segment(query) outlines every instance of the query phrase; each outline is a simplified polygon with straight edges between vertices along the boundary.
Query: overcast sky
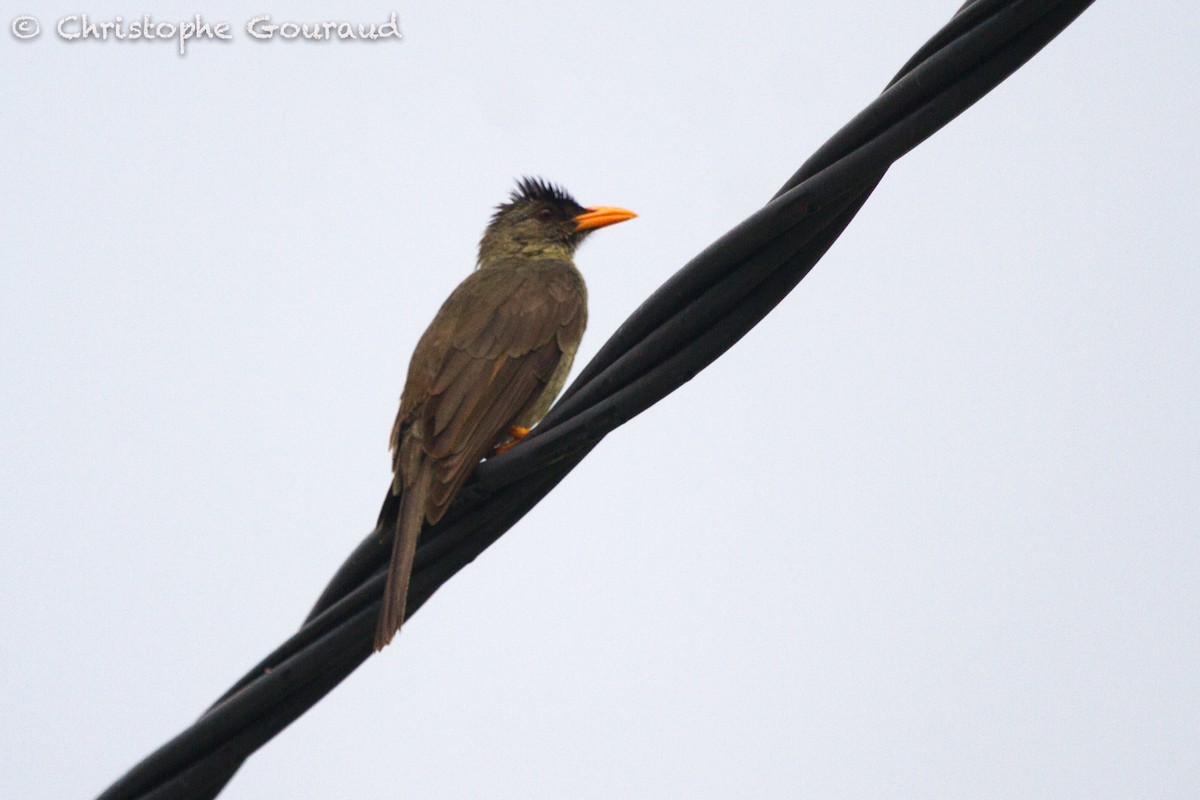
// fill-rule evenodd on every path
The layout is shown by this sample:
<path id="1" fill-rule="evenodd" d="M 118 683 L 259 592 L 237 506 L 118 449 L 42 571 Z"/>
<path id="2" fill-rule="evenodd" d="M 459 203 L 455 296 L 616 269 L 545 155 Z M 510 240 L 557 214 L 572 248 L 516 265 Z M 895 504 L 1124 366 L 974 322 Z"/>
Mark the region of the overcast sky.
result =
<path id="1" fill-rule="evenodd" d="M 1200 158 L 1200 11 L 1195 4 L 1101 1 L 996 91 L 897 164 L 824 261 L 762 325 L 697 379 L 610 436 L 528 517 L 434 596 L 399 639 L 248 762 L 223 799 L 387 798 L 1195 797 L 1200 795 Z M 36 3 L 4 12 L 36 14 L 43 32 L 27 42 L 0 28 L 0 182 L 0 638 L 0 797 L 30 800 L 91 797 L 186 724 L 298 625 L 331 574 L 372 526 L 390 474 L 386 446 L 409 354 L 443 298 L 468 272 L 489 211 L 524 173 L 560 181 L 584 203 L 628 206 L 639 219 L 594 235 L 577 256 L 592 299 L 581 365 L 651 291 L 704 246 L 755 209 L 952 15 L 959 0 L 894 3 L 277 3 L 262 5 L 162 2 Z M 231 23 L 232 41 L 171 42 L 63 41 L 53 27 L 64 15 L 185 20 L 202 8 L 206 21 Z M 403 42 L 252 41 L 246 20 L 383 22 L 396 11 Z"/>

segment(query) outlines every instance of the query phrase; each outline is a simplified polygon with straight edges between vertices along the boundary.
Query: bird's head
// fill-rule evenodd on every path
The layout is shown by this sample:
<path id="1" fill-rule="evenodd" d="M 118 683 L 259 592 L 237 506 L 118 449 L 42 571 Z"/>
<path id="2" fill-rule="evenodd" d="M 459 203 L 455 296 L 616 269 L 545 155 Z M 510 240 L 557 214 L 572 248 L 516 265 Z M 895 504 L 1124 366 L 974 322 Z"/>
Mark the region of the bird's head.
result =
<path id="1" fill-rule="evenodd" d="M 548 258 L 569 260 L 577 247 L 593 230 L 635 217 L 633 212 L 613 207 L 583 207 L 562 188 L 537 178 L 522 178 L 508 201 L 498 206 L 480 242 L 478 263 L 480 267 L 495 265 L 510 258 Z"/>

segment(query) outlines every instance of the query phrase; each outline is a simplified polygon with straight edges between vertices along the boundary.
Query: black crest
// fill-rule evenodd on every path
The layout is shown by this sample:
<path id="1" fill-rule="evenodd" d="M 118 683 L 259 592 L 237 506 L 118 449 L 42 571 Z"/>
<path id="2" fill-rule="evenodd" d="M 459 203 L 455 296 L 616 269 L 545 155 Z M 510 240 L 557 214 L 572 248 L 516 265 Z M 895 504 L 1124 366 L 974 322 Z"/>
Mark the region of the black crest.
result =
<path id="1" fill-rule="evenodd" d="M 537 177 L 523 177 L 517 181 L 517 189 L 510 194 L 510 203 L 514 203 L 527 200 L 540 201 L 556 204 L 576 206 L 578 205 L 572 196 L 562 187 Z"/>
<path id="2" fill-rule="evenodd" d="M 497 222 L 516 206 L 532 202 L 546 204 L 558 210 L 556 216 L 567 218 L 585 210 L 571 196 L 566 190 L 559 186 L 543 179 L 535 177 L 523 177 L 517 181 L 517 188 L 511 192 L 508 201 L 497 206 L 492 217 L 492 223 Z"/>

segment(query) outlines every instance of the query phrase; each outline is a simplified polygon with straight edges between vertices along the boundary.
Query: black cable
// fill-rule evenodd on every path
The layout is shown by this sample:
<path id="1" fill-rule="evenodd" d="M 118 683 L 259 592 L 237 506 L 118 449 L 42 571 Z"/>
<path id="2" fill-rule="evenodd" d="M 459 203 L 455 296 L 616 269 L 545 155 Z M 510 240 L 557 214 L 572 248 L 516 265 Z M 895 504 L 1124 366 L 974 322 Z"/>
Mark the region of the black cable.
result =
<path id="1" fill-rule="evenodd" d="M 965 110 L 1033 56 L 1090 5 L 1092 0 L 973 0 L 908 61 L 884 92 L 807 160 L 766 205 L 700 253 L 645 301 L 608 341 L 532 434 L 517 448 L 482 463 L 443 521 L 424 531 L 415 561 L 408 608 L 414 614 L 442 584 L 478 556 L 545 496 L 608 433 L 688 381 L 740 339 L 801 281 L 854 217 L 891 164 Z M 300 630 L 241 679 L 194 724 L 143 760 L 104 792 L 99 800 L 197 800 L 215 797 L 249 756 L 336 686 L 371 654 L 372 632 L 381 597 L 397 503 L 387 496 L 376 529 L 359 545 L 334 576 Z"/>

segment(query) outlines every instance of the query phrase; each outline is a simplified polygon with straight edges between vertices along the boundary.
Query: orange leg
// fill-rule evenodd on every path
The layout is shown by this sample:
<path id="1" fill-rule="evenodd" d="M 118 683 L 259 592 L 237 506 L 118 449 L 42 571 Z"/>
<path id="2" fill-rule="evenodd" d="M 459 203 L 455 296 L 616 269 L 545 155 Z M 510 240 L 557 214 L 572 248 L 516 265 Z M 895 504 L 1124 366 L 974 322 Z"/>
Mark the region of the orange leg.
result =
<path id="1" fill-rule="evenodd" d="M 508 428 L 508 434 L 511 438 L 510 440 L 494 447 L 493 455 L 498 455 L 503 453 L 510 449 L 526 437 L 532 429 L 515 425 Z"/>

